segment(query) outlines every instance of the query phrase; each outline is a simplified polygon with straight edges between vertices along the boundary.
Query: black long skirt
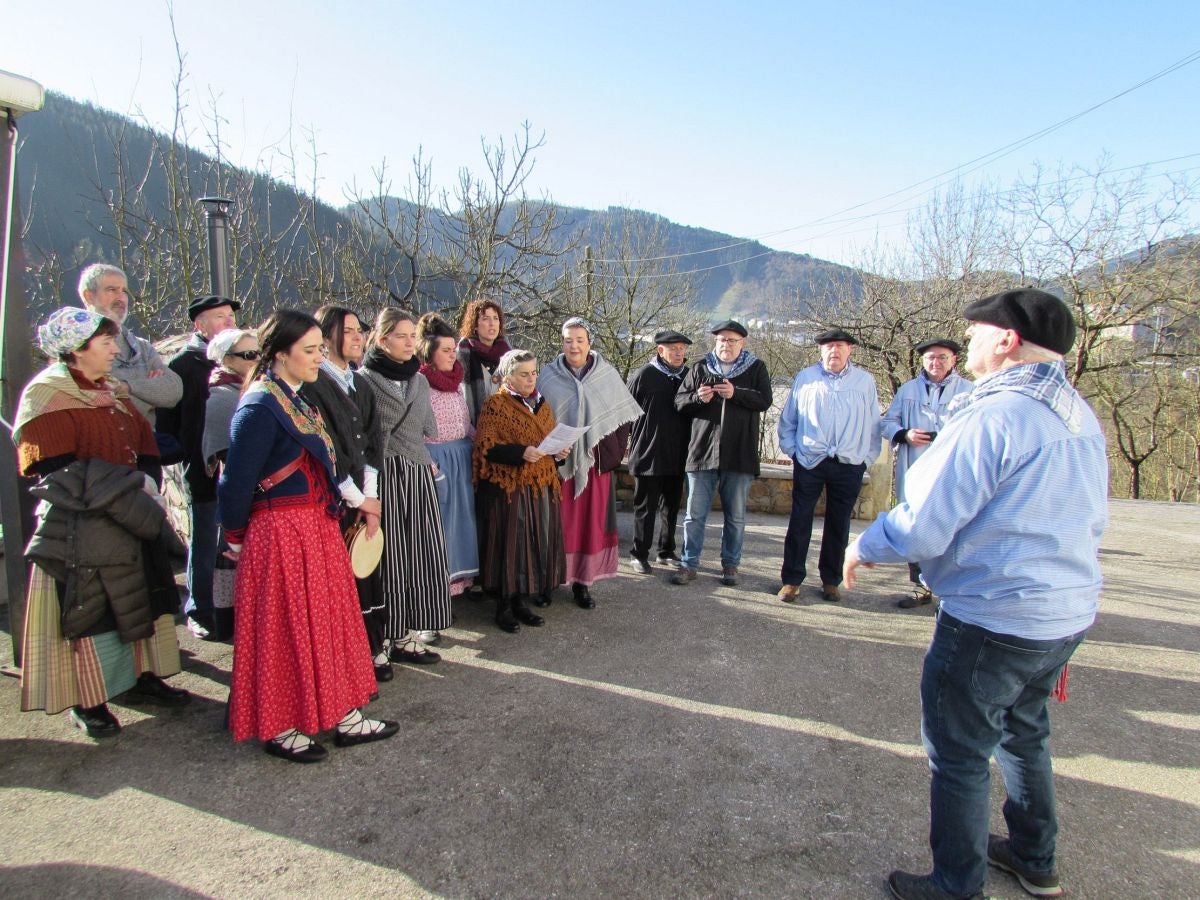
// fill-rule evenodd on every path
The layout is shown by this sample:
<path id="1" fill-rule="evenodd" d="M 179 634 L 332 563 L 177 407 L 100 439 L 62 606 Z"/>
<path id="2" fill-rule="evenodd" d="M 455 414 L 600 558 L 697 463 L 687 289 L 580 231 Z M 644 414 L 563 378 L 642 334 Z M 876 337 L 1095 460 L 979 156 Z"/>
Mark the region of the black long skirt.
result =
<path id="1" fill-rule="evenodd" d="M 481 542 L 480 576 L 482 587 L 487 593 L 502 597 L 547 593 L 566 582 L 566 568 L 560 502 L 548 489 L 520 488 L 510 495 L 494 485 L 481 483 L 478 495 Z"/>

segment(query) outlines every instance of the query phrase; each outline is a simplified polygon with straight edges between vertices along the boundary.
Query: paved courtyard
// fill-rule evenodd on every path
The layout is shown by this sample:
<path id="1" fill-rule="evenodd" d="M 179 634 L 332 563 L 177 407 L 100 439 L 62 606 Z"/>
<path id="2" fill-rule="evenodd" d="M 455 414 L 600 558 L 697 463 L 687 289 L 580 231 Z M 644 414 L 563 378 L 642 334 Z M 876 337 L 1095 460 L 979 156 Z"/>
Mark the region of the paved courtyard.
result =
<path id="1" fill-rule="evenodd" d="M 173 681 L 197 695 L 190 708 L 158 715 L 113 705 L 126 730 L 118 739 L 97 746 L 60 717 L 18 712 L 17 682 L 0 678 L 0 897 L 148 897 L 882 897 L 891 867 L 927 872 L 927 769 L 918 734 L 918 673 L 932 626 L 932 611 L 894 609 L 906 581 L 902 568 L 869 569 L 842 605 L 822 604 L 810 585 L 795 608 L 774 601 L 786 519 L 751 515 L 742 584 L 726 589 L 715 580 L 716 516 L 700 578 L 688 588 L 668 586 L 663 568 L 650 577 L 625 574 L 596 588 L 597 610 L 579 611 L 561 589 L 543 627 L 507 636 L 490 624 L 490 605 L 461 599 L 437 667 L 400 667 L 371 712 L 402 721 L 401 735 L 385 743 L 331 752 L 325 764 L 300 768 L 268 757 L 254 744 L 233 745 L 222 727 L 232 648 L 195 641 L 180 628 L 186 671 Z M 1052 706 L 1061 821 L 1060 870 L 1072 898 L 1200 897 L 1200 507 L 1117 501 L 1101 553 L 1107 579 L 1101 618 L 1072 664 L 1069 702 Z M 1014 879 L 992 872 L 991 896 L 1023 897 Z M 622 513 L 625 550 L 631 519 Z"/>

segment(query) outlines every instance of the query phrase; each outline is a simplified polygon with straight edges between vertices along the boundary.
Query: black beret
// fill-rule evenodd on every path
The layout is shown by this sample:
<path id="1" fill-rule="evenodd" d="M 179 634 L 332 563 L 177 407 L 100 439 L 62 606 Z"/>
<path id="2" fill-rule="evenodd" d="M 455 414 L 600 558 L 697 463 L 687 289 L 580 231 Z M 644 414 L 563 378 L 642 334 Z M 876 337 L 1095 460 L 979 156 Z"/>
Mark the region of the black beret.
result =
<path id="1" fill-rule="evenodd" d="M 674 343 L 684 343 L 689 345 L 693 344 L 692 340 L 679 332 L 671 329 L 666 329 L 658 332 L 654 335 L 653 340 L 656 345 Z"/>
<path id="2" fill-rule="evenodd" d="M 234 313 L 241 308 L 241 302 L 216 295 L 195 298 L 187 310 L 189 318 L 194 321 L 200 313 L 223 306 L 230 306 Z"/>
<path id="3" fill-rule="evenodd" d="M 728 320 L 715 326 L 711 329 L 711 333 L 715 335 L 723 331 L 732 331 L 738 334 L 742 337 L 747 337 L 748 333 L 745 327 L 735 320 Z"/>
<path id="4" fill-rule="evenodd" d="M 1028 288 L 998 293 L 975 301 L 967 306 L 962 315 L 969 321 L 986 323 L 1013 330 L 1024 340 L 1060 354 L 1066 354 L 1074 344 L 1076 327 L 1072 313 L 1065 303 L 1057 297 L 1044 291 Z"/>
<path id="5" fill-rule="evenodd" d="M 814 340 L 816 344 L 820 345 L 831 342 L 840 341 L 853 345 L 857 345 L 857 339 L 842 328 L 832 328 L 817 334 Z"/>
<path id="6" fill-rule="evenodd" d="M 935 338 L 923 342 L 915 346 L 915 353 L 922 354 L 934 347 L 943 347 L 958 356 L 961 352 L 961 346 L 956 342 L 952 340 L 940 338 Z"/>

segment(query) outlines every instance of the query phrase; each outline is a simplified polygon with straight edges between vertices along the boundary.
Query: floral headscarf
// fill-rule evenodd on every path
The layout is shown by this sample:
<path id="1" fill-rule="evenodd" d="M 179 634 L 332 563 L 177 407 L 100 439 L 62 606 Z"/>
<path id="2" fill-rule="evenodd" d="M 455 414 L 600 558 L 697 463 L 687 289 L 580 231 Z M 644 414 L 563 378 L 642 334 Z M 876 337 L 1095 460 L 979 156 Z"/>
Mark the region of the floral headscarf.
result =
<path id="1" fill-rule="evenodd" d="M 52 359 L 58 359 L 62 354 L 72 352 L 83 346 L 97 331 L 105 317 L 90 310 L 73 307 L 64 307 L 54 312 L 37 331 L 39 347 Z"/>

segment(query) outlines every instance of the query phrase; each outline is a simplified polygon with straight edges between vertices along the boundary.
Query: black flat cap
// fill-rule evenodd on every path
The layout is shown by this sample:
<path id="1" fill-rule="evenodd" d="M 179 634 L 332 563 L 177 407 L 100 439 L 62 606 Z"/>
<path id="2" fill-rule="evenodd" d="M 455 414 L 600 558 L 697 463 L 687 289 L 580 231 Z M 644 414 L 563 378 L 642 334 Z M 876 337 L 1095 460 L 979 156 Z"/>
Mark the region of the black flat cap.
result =
<path id="1" fill-rule="evenodd" d="M 723 331 L 732 331 L 743 337 L 747 337 L 748 333 L 745 327 L 735 320 L 728 320 L 715 326 L 711 329 L 711 333 L 715 335 Z"/>
<path id="2" fill-rule="evenodd" d="M 229 306 L 235 312 L 241 308 L 241 302 L 216 295 L 195 298 L 187 310 L 189 318 L 194 321 L 200 313 L 223 306 Z"/>
<path id="3" fill-rule="evenodd" d="M 656 345 L 675 343 L 682 343 L 690 345 L 693 343 L 691 339 L 679 332 L 671 329 L 665 329 L 659 331 L 654 335 L 653 340 Z"/>
<path id="4" fill-rule="evenodd" d="M 923 354 L 930 349 L 934 347 L 942 347 L 950 351 L 957 356 L 961 353 L 961 346 L 956 342 L 952 340 L 941 338 L 927 340 L 915 346 L 915 351 L 919 354 Z"/>
<path id="5" fill-rule="evenodd" d="M 1037 289 L 1028 288 L 999 293 L 975 301 L 966 307 L 963 314 L 968 321 L 985 323 L 1013 330 L 1024 340 L 1060 354 L 1066 354 L 1073 345 L 1076 334 L 1076 325 L 1070 309 L 1058 297 Z"/>
<path id="6" fill-rule="evenodd" d="M 853 345 L 859 344 L 855 337 L 843 329 L 839 328 L 832 328 L 817 334 L 814 339 L 816 344 L 820 345 L 831 342 L 840 341 Z"/>

